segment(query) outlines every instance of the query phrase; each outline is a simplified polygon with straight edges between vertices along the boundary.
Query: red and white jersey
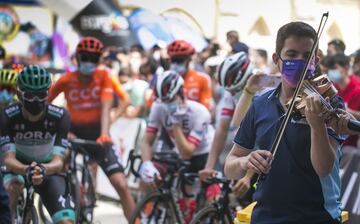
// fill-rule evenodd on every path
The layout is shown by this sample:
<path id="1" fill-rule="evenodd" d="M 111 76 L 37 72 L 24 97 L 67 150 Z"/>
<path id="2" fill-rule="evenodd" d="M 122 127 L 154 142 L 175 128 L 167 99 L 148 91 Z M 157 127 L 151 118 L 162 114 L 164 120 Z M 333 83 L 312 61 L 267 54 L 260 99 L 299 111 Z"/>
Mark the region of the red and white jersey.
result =
<path id="1" fill-rule="evenodd" d="M 234 96 L 232 96 L 230 92 L 226 91 L 225 91 L 219 103 L 218 118 L 219 120 L 224 119 L 232 119 L 233 116 L 235 111 L 236 105 L 239 99 L 238 95 L 240 95 L 240 93 Z"/>
<path id="2" fill-rule="evenodd" d="M 211 120 L 210 114 L 207 108 L 203 105 L 195 101 L 187 100 L 186 103 L 186 113 L 183 118 L 181 126 L 184 133 L 188 141 L 196 145 L 197 148 L 193 155 L 199 155 L 207 153 L 210 151 L 212 141 L 214 136 L 214 132 L 213 128 L 210 124 Z M 175 146 L 176 145 L 172 129 L 172 124 L 170 118 L 169 120 L 170 115 L 165 104 L 158 102 L 154 102 L 151 107 L 147 129 L 147 132 L 155 133 L 162 128 L 161 127 L 165 128 Z"/>

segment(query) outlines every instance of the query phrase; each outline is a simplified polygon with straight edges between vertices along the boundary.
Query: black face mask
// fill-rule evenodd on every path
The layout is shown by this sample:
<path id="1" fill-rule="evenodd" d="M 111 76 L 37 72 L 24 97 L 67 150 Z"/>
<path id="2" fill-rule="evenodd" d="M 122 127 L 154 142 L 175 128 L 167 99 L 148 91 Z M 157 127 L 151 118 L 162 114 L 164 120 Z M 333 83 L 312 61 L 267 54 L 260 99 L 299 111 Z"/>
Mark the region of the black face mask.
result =
<path id="1" fill-rule="evenodd" d="M 31 102 L 29 101 L 23 100 L 22 102 L 23 106 L 26 110 L 27 111 L 33 115 L 37 115 L 43 111 L 45 110 L 46 105 L 46 101 L 39 101 L 35 100 Z"/>

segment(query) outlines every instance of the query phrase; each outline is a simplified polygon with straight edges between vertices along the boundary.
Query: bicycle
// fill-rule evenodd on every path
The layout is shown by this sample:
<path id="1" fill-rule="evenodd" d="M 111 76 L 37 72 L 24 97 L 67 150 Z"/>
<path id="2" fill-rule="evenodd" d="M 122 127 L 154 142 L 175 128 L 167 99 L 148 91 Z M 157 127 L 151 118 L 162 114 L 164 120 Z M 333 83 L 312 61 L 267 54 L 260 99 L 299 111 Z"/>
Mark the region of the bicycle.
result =
<path id="1" fill-rule="evenodd" d="M 70 155 L 69 167 L 67 171 L 65 176 L 67 185 L 67 194 L 69 193 L 72 197 L 74 204 L 75 215 L 76 219 L 76 223 L 93 223 L 93 211 L 95 207 L 96 201 L 96 197 L 95 189 L 93 185 L 93 179 L 90 168 L 88 166 L 90 159 L 89 155 L 87 151 L 90 150 L 99 150 L 100 145 L 94 141 L 87 140 L 81 139 L 74 139 L 69 141 Z M 40 217 L 44 224 L 52 224 L 51 217 L 46 213 L 43 204 L 40 198 L 38 206 Z M 79 153 L 83 155 L 82 160 L 82 165 L 79 165 L 76 159 Z M 81 183 L 78 177 L 78 173 L 81 173 Z"/>
<path id="2" fill-rule="evenodd" d="M 24 188 L 22 193 L 18 199 L 16 206 L 15 223 L 18 224 L 38 224 L 39 222 L 37 211 L 34 205 L 34 195 L 35 191 L 33 186 L 31 182 L 25 180 L 25 188 Z"/>
<path id="3" fill-rule="evenodd" d="M 137 223 L 178 223 L 182 224 L 185 223 L 183 215 L 178 203 L 178 189 L 181 188 L 182 193 L 187 197 L 192 197 L 193 195 L 187 193 L 185 189 L 185 185 L 189 184 L 191 185 L 197 174 L 189 174 L 185 177 L 184 173 L 190 164 L 188 161 L 183 161 L 175 151 L 165 151 L 163 152 L 158 152 L 153 155 L 153 161 L 162 164 L 166 166 L 166 171 L 162 177 L 163 181 L 159 189 L 149 193 L 139 202 L 132 215 L 129 221 L 130 224 Z M 138 171 L 133 168 L 134 160 L 141 159 L 139 155 L 134 155 L 132 151 L 129 156 L 129 160 L 131 164 L 130 169 L 136 177 L 139 177 Z"/>
<path id="4" fill-rule="evenodd" d="M 208 179 L 207 183 L 214 184 L 221 184 L 221 194 L 218 200 L 203 208 L 197 212 L 190 223 L 191 224 L 201 224 L 205 223 L 208 224 L 212 223 L 229 224 L 233 223 L 233 219 L 235 212 L 235 208 L 231 208 L 229 205 L 230 202 L 229 195 L 232 192 L 230 186 L 231 180 L 225 178 L 213 177 Z"/>

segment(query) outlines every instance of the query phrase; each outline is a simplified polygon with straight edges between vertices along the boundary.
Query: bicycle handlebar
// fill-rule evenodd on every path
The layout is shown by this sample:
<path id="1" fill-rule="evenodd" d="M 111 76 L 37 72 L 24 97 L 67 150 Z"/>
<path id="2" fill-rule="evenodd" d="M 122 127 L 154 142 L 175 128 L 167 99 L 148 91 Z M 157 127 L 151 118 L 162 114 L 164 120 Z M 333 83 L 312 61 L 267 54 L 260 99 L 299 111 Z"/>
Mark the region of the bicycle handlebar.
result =
<path id="1" fill-rule="evenodd" d="M 73 139 L 69 140 L 69 144 L 71 148 L 83 154 L 88 155 L 88 153 L 86 149 L 90 148 L 89 147 L 94 149 L 102 150 L 102 148 L 103 146 L 95 141 L 91 140 L 82 139 L 78 138 Z"/>
<path id="2" fill-rule="evenodd" d="M 225 177 L 209 177 L 207 178 L 206 179 L 206 183 L 213 184 L 224 184 L 229 185 L 231 182 L 231 180 Z"/>

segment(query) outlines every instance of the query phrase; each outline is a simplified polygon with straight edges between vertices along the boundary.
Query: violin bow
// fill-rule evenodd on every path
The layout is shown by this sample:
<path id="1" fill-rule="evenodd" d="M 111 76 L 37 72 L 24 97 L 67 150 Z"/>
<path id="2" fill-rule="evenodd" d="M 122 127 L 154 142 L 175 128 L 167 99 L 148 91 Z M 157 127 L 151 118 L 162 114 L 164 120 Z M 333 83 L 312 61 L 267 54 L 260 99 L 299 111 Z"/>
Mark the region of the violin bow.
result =
<path id="1" fill-rule="evenodd" d="M 271 148 L 270 152 L 271 152 L 274 158 L 276 154 L 283 135 L 295 105 L 296 100 L 295 100 L 300 91 L 307 72 L 310 64 L 310 62 L 315 56 L 316 50 L 322 33 L 328 18 L 329 12 L 325 12 L 327 13 L 323 13 L 316 35 L 316 39 L 311 49 L 310 55 L 309 56 L 306 61 L 306 63 L 301 74 L 301 76 L 300 80 L 297 85 L 288 110 L 286 112 L 285 117 L 282 122 Z M 259 183 L 259 180 L 265 176 L 264 174 L 260 174 L 257 180 L 257 183 Z"/>

